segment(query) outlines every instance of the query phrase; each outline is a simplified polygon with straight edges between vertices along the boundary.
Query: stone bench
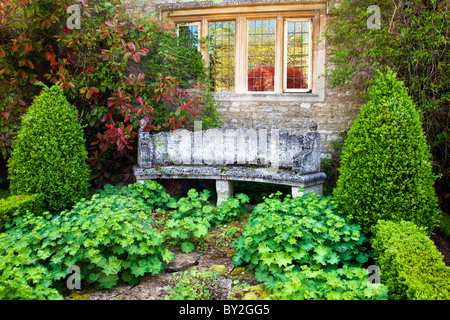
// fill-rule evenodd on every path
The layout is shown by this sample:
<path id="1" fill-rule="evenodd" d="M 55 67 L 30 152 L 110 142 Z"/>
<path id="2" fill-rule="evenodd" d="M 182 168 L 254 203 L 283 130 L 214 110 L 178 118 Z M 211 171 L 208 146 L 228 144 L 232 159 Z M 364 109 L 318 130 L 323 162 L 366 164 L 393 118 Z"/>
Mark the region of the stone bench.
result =
<path id="1" fill-rule="evenodd" d="M 317 125 L 313 121 L 310 125 L 310 131 L 304 135 L 293 134 L 277 129 L 251 129 L 226 127 L 216 129 L 188 131 L 183 129 L 155 134 L 143 131 L 142 124 L 138 137 L 138 165 L 132 169 L 138 182 L 146 180 L 165 179 L 216 179 L 217 205 L 233 195 L 233 180 L 269 183 L 291 186 L 293 198 L 312 191 L 322 196 L 322 186 L 326 178 L 325 174 L 320 171 L 320 158 L 321 150 L 320 135 L 317 131 Z"/>

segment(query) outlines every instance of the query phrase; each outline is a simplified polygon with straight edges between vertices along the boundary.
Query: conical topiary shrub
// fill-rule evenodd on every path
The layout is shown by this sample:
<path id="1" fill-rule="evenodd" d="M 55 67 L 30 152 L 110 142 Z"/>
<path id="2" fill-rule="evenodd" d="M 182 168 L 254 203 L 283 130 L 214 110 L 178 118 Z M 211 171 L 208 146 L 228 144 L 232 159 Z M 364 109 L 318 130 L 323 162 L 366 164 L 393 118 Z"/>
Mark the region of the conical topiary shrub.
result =
<path id="1" fill-rule="evenodd" d="M 22 125 L 13 144 L 13 151 L 8 163 L 11 194 L 36 193 L 44 194 L 44 202 L 49 211 L 56 212 L 69 208 L 82 198 L 87 196 L 88 190 L 89 169 L 87 163 L 87 152 L 85 148 L 85 142 L 82 125 L 78 119 L 78 113 L 75 107 L 68 103 L 61 89 L 57 86 L 48 87 L 44 86 L 42 93 L 36 97 L 22 119 Z"/>
<path id="2" fill-rule="evenodd" d="M 421 124 L 421 118 L 403 83 L 397 80 L 394 72 L 387 68 L 386 73 L 378 72 L 375 80 L 376 84 L 368 89 L 368 102 L 364 105 L 351 128 L 343 149 L 339 172 L 340 173 L 334 193 L 342 213 L 352 218 L 363 227 L 366 232 L 379 220 L 407 220 L 426 228 L 430 232 L 438 225 L 440 216 L 437 199 L 433 186 L 435 178 L 433 174 L 429 151 Z"/>

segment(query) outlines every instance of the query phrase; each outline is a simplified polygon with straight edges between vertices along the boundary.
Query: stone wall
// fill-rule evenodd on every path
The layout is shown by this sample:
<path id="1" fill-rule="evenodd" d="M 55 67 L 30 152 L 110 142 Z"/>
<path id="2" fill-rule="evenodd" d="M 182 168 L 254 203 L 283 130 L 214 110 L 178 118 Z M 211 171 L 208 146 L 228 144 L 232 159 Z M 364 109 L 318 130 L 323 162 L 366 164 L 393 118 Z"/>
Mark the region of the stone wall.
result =
<path id="1" fill-rule="evenodd" d="M 341 91 L 329 89 L 324 77 L 317 77 L 315 87 L 320 89 L 311 93 L 255 94 L 215 93 L 215 98 L 219 102 L 218 110 L 226 124 L 252 128 L 265 128 L 270 129 L 274 128 L 292 131 L 302 131 L 307 132 L 309 123 L 314 120 L 318 125 L 322 140 L 322 153 L 324 157 L 331 151 L 328 144 L 338 138 L 340 132 L 350 128 L 363 103 L 358 92 L 354 90 Z M 221 4 L 216 4 L 212 1 L 172 0 L 133 0 L 137 9 L 142 12 L 147 12 L 171 9 L 213 7 L 225 6 L 270 4 L 312 2 L 304 0 L 294 1 L 290 0 L 223 0 Z M 314 48 L 313 57 L 322 61 L 316 72 L 322 74 L 325 70 L 324 65 L 329 48 L 322 42 Z M 321 21 L 320 32 L 325 31 L 328 14 L 324 11 L 320 16 Z M 329 1 L 330 6 L 337 1 Z"/>
<path id="2" fill-rule="evenodd" d="M 329 143 L 336 140 L 339 136 L 339 132 L 343 131 L 350 128 L 360 109 L 362 103 L 357 92 L 349 91 L 342 92 L 327 90 L 323 101 L 311 101 L 307 97 L 301 98 L 294 96 L 289 97 L 270 95 L 253 95 L 249 96 L 233 95 L 226 97 L 222 94 L 217 94 L 216 97 L 220 104 L 218 109 L 221 113 L 224 120 L 229 124 L 237 125 L 245 127 L 268 128 L 273 128 L 284 129 L 290 131 L 298 130 L 307 132 L 308 125 L 313 119 L 319 126 L 318 132 L 321 134 L 322 142 L 322 151 L 325 155 L 330 151 L 328 147 Z"/>

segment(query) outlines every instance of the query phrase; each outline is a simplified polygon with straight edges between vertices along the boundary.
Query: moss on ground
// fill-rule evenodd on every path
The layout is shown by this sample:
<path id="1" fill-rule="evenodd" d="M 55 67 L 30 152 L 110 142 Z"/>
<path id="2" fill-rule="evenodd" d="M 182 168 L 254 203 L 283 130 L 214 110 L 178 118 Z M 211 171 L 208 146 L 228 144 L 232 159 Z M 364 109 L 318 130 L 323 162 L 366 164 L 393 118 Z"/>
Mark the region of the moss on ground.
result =
<path id="1" fill-rule="evenodd" d="M 232 293 L 230 296 L 230 300 L 262 300 L 266 299 L 271 295 L 271 291 L 264 286 L 264 284 L 258 284 L 258 285 L 243 287 L 233 287 Z"/>

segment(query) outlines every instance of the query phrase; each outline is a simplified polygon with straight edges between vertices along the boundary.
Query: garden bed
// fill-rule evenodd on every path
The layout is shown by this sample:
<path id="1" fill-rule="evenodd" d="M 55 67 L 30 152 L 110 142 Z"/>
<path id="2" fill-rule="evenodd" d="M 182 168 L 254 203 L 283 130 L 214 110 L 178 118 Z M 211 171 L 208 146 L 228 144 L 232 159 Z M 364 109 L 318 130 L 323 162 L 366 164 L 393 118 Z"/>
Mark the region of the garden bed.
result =
<path id="1" fill-rule="evenodd" d="M 155 276 L 146 276 L 140 284 L 134 286 L 125 283 L 121 283 L 111 289 L 97 290 L 90 288 L 84 288 L 63 293 L 66 300 L 164 300 L 167 294 L 167 288 L 169 284 L 169 280 L 181 274 L 185 271 L 195 269 L 201 271 L 205 271 L 209 270 L 220 274 L 217 284 L 223 287 L 221 300 L 225 300 L 229 299 L 232 291 L 237 292 L 237 297 L 246 297 L 242 292 L 244 288 L 249 288 L 246 293 L 252 293 L 252 288 L 254 285 L 256 291 L 260 288 L 253 272 L 241 267 L 237 268 L 233 266 L 232 259 L 233 255 L 236 250 L 232 248 L 232 242 L 240 236 L 240 233 L 245 225 L 250 214 L 242 215 L 239 220 L 223 225 L 213 227 L 210 231 L 210 235 L 197 251 L 189 253 L 184 253 L 179 248 L 173 247 L 168 247 L 176 256 L 176 260 L 169 263 L 162 274 Z M 254 292 L 252 297 L 260 297 L 258 292 Z M 246 206 L 251 210 L 252 206 Z"/>
<path id="2" fill-rule="evenodd" d="M 254 206 L 247 204 L 248 214 L 241 216 L 239 220 L 227 224 L 211 227 L 210 234 L 204 244 L 200 245 L 194 252 L 186 253 L 175 247 L 168 247 L 176 256 L 176 260 L 169 263 L 162 274 L 155 276 L 146 276 L 140 284 L 134 286 L 122 282 L 112 289 L 97 290 L 90 288 L 82 288 L 82 290 L 74 290 L 64 293 L 64 299 L 69 300 L 164 300 L 168 294 L 167 288 L 171 279 L 181 275 L 186 271 L 193 270 L 219 272 L 219 279 L 216 283 L 216 289 L 220 290 L 221 296 L 217 299 L 224 300 L 237 300 L 264 299 L 267 295 L 263 285 L 254 277 L 254 272 L 242 267 L 234 267 L 232 258 L 236 250 L 232 246 L 233 241 L 239 237 Z M 443 254 L 446 265 L 450 267 L 450 238 L 438 229 L 431 237 L 439 251 Z"/>

